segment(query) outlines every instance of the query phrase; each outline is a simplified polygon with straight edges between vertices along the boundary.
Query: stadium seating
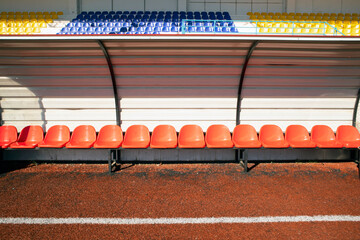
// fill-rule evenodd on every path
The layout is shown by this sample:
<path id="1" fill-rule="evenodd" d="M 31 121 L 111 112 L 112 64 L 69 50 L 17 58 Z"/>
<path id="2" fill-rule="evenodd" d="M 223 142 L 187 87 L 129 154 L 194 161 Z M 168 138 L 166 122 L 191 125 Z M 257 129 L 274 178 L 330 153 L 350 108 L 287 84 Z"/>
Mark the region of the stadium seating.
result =
<path id="1" fill-rule="evenodd" d="M 237 125 L 234 129 L 233 131 L 232 140 L 236 148 L 260 148 L 262 144 L 261 143 L 258 139 L 258 136 L 256 131 L 254 127 L 250 125 Z"/>
<path id="2" fill-rule="evenodd" d="M 61 30 L 58 34 L 143 34 L 178 33 L 182 31 L 197 33 L 213 33 L 217 32 L 228 33 L 232 33 L 237 32 L 229 13 L 227 12 L 212 12 L 158 11 L 109 11 L 111 12 L 105 11 L 90 11 L 81 13 Z"/>
<path id="3" fill-rule="evenodd" d="M 39 143 L 38 147 L 43 148 L 61 148 L 63 147 L 69 142 L 70 138 L 70 131 L 68 127 L 64 125 L 57 125 L 51 127 L 46 134 L 45 138 L 43 139 L 45 140 L 40 143 Z"/>
<path id="4" fill-rule="evenodd" d="M 2 149 L 4 149 L 10 146 L 10 144 L 16 141 L 17 139 L 17 131 L 16 127 L 12 126 L 0 126 L 0 145 Z"/>
<path id="5" fill-rule="evenodd" d="M 359 31 L 360 24 L 359 22 L 360 18 L 358 13 L 348 13 L 344 14 L 340 13 L 337 14 L 333 13 L 282 13 L 248 12 L 247 14 L 250 20 L 257 24 L 259 33 L 266 34 L 270 33 L 283 34 L 316 34 L 339 35 L 342 33 L 347 36 L 360 36 Z M 336 32 L 337 29 L 340 33 Z"/>
<path id="6" fill-rule="evenodd" d="M 64 14 L 61 12 L 14 12 L 1 12 L 0 17 L 0 35 L 17 35 L 32 34 L 36 34 L 41 33 L 42 29 L 48 27 L 48 23 L 53 23 L 54 20 L 58 19 L 58 16 Z"/>
<path id="7" fill-rule="evenodd" d="M 261 142 L 263 147 L 268 148 L 285 148 L 289 147 L 289 143 L 284 139 L 284 135 L 282 131 L 279 126 L 273 125 L 265 125 L 261 127 L 259 135 L 259 139 Z"/>
<path id="8" fill-rule="evenodd" d="M 159 125 L 155 127 L 150 137 L 149 129 L 143 125 L 133 125 L 128 128 L 123 139 L 122 129 L 116 125 L 107 125 L 101 128 L 96 139 L 96 132 L 94 127 L 89 125 L 81 125 L 75 128 L 70 139 L 70 132 L 68 127 L 63 125 L 57 125 L 50 128 L 43 140 L 43 130 L 41 126 L 28 126 L 22 129 L 17 141 L 16 142 L 17 132 L 15 126 L 0 126 L 0 145 L 5 151 L 8 149 L 28 149 L 41 150 L 42 148 L 65 149 L 105 149 L 110 153 L 109 164 L 109 169 L 111 173 L 113 164 L 116 160 L 120 149 L 146 149 L 150 147 L 152 149 L 182 149 L 186 148 L 191 149 L 211 149 L 215 148 L 222 149 L 236 149 L 241 153 L 236 156 L 242 156 L 238 160 L 243 161 L 245 171 L 247 171 L 247 149 L 290 149 L 300 148 L 317 149 L 349 149 L 358 153 L 360 145 L 360 133 L 354 126 L 343 125 L 338 127 L 335 135 L 331 128 L 325 125 L 316 125 L 311 129 L 311 136 L 303 125 L 291 125 L 286 128 L 285 137 L 281 129 L 276 125 L 266 125 L 262 126 L 258 135 L 254 127 L 250 125 L 237 125 L 234 129 L 232 135 L 226 126 L 217 124 L 209 126 L 204 137 L 204 133 L 201 127 L 197 125 L 185 125 L 180 130 L 178 136 L 174 127 L 170 125 Z"/>
<path id="9" fill-rule="evenodd" d="M 342 125 L 337 128 L 336 135 L 336 140 L 341 143 L 342 143 L 345 148 L 359 148 L 360 146 L 360 136 L 359 132 L 355 127 L 351 126 Z"/>
<path id="10" fill-rule="evenodd" d="M 33 125 L 25 127 L 21 131 L 18 140 L 10 145 L 10 148 L 17 149 L 35 148 L 43 139 L 43 130 L 41 126 Z"/>
<path id="11" fill-rule="evenodd" d="M 92 125 L 81 125 L 75 128 L 70 139 L 70 131 L 68 127 L 64 125 L 56 125 L 49 128 L 44 139 L 43 138 L 44 133 L 41 126 L 34 125 L 28 126 L 22 129 L 17 140 L 17 129 L 13 126 L 0 126 L 0 146 L 3 148 L 65 148 L 107 148 L 111 149 L 124 148 L 206 148 L 237 148 L 241 149 L 250 148 L 289 148 L 356 148 L 360 147 L 360 133 L 355 127 L 347 125 L 342 125 L 337 128 L 336 135 L 331 128 L 325 125 L 316 125 L 312 128 L 310 136 L 307 129 L 301 125 L 290 125 L 286 128 L 285 137 L 280 127 L 276 125 L 266 125 L 262 126 L 258 134 L 253 126 L 245 124 L 237 125 L 234 129 L 232 134 L 225 125 L 216 124 L 208 127 L 204 138 L 204 133 L 201 127 L 197 125 L 184 125 L 180 130 L 178 136 L 174 127 L 170 125 L 160 125 L 156 126 L 150 136 L 149 129 L 143 125 L 131 125 L 127 130 L 124 137 L 120 126 L 114 125 L 107 125 L 101 128 L 97 135 L 95 129 Z"/>
<path id="12" fill-rule="evenodd" d="M 160 125 L 156 127 L 155 127 L 152 133 L 151 138 L 150 147 L 153 148 L 176 148 L 177 146 L 177 135 L 176 131 L 174 127 L 170 125 Z"/>
<path id="13" fill-rule="evenodd" d="M 287 127 L 285 134 L 285 138 L 286 140 L 292 148 L 312 148 L 316 147 L 316 143 L 312 142 L 307 129 L 303 126 L 299 125 L 291 125 Z"/>
<path id="14" fill-rule="evenodd" d="M 207 129 L 205 137 L 206 146 L 209 148 L 232 148 L 234 145 L 232 141 L 230 132 L 228 128 L 226 126 L 222 125 L 212 125 Z"/>
<path id="15" fill-rule="evenodd" d="M 122 147 L 125 148 L 148 148 L 150 144 L 150 135 L 149 131 L 147 127 L 143 125 L 131 125 L 127 130 L 125 134 L 123 143 Z"/>
<path id="16" fill-rule="evenodd" d="M 118 148 L 122 145 L 123 139 L 122 129 L 119 126 L 115 125 L 106 125 L 100 129 L 96 142 L 95 142 L 93 147 L 96 148 Z"/>
<path id="17" fill-rule="evenodd" d="M 204 135 L 203 131 L 200 126 L 196 125 L 186 125 L 181 128 L 179 132 L 178 143 L 179 148 L 204 148 L 205 146 L 205 142 Z"/>
<path id="18" fill-rule="evenodd" d="M 321 148 L 342 148 L 343 144 L 337 141 L 334 133 L 331 128 L 325 125 L 317 125 L 312 128 L 311 133 L 311 140 L 316 143 L 317 146 Z"/>
<path id="19" fill-rule="evenodd" d="M 94 127 L 89 125 L 80 125 L 74 129 L 73 133 L 72 133 L 70 141 L 66 144 L 66 148 L 91 148 L 95 142 L 96 140 L 96 132 Z"/>

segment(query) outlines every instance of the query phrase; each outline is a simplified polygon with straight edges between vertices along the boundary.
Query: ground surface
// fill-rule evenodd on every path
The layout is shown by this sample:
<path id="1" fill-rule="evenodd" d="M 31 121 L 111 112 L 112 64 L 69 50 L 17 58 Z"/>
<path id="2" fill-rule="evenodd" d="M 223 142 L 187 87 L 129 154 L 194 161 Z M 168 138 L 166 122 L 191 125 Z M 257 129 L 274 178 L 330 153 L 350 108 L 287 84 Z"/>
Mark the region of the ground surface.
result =
<path id="1" fill-rule="evenodd" d="M 68 218 L 149 218 L 153 219 L 164 218 L 244 217 L 342 215 L 360 216 L 360 182 L 356 165 L 352 163 L 303 163 L 287 164 L 260 164 L 247 174 L 236 164 L 127 165 L 123 170 L 110 176 L 105 165 L 57 165 L 47 164 L 35 166 L 31 165 L 21 169 L 4 171 L 0 176 L 0 219 L 20 217 L 25 218 Z M 101 224 L 0 224 L 0 239 L 266 239 L 360 239 L 360 222 L 334 221 L 335 222 L 322 221 L 318 222 L 221 223 L 213 224 L 119 224 L 115 225 Z"/>

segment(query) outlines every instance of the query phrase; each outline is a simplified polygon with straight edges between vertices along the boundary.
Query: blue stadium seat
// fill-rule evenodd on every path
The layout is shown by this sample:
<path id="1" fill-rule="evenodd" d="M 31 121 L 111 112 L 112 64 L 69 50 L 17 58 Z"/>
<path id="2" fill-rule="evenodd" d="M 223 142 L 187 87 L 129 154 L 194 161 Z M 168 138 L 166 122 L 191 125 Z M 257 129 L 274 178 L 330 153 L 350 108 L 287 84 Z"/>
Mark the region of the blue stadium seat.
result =
<path id="1" fill-rule="evenodd" d="M 171 32 L 179 32 L 180 28 L 178 27 L 172 27 L 171 30 Z"/>
<path id="2" fill-rule="evenodd" d="M 205 32 L 209 33 L 210 32 L 214 32 L 214 28 L 212 27 L 205 27 Z"/>

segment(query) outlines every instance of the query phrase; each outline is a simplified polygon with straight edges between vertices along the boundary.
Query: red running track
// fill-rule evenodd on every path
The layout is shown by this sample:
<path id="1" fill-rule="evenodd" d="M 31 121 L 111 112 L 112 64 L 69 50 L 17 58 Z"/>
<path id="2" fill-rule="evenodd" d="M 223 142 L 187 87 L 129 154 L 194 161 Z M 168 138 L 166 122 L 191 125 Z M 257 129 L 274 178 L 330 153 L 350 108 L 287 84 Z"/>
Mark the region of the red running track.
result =
<path id="1" fill-rule="evenodd" d="M 236 164 L 150 165 L 139 165 L 131 166 L 111 176 L 107 174 L 105 165 L 44 165 L 33 166 L 0 175 L 0 218 L 15 217 L 42 218 L 91 218 L 168 218 L 235 217 L 341 215 L 360 216 L 360 181 L 355 163 L 325 163 L 288 164 L 261 164 L 247 174 L 242 172 L 242 168 Z M 295 222 L 289 223 L 186 224 L 166 225 L 68 225 L 64 224 L 48 225 L 0 224 L 0 239 L 6 239 L 195 239 L 261 239 L 265 238 L 276 239 L 360 239 L 360 222 Z"/>

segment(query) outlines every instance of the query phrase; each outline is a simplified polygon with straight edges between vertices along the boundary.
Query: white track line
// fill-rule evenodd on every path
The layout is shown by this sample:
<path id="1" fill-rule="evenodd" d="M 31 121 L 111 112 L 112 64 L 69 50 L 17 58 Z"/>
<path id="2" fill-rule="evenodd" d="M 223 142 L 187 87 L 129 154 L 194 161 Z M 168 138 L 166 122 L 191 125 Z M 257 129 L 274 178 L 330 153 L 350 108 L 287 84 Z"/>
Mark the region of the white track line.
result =
<path id="1" fill-rule="evenodd" d="M 0 218 L 0 224 L 38 224 L 42 225 L 49 224 L 102 224 L 125 225 L 159 224 L 208 224 L 231 223 L 279 223 L 286 222 L 290 223 L 305 222 L 360 222 L 360 216 L 342 215 L 320 215 L 316 216 L 277 216 L 273 217 L 269 216 L 257 217 L 223 217 L 201 218 Z"/>

